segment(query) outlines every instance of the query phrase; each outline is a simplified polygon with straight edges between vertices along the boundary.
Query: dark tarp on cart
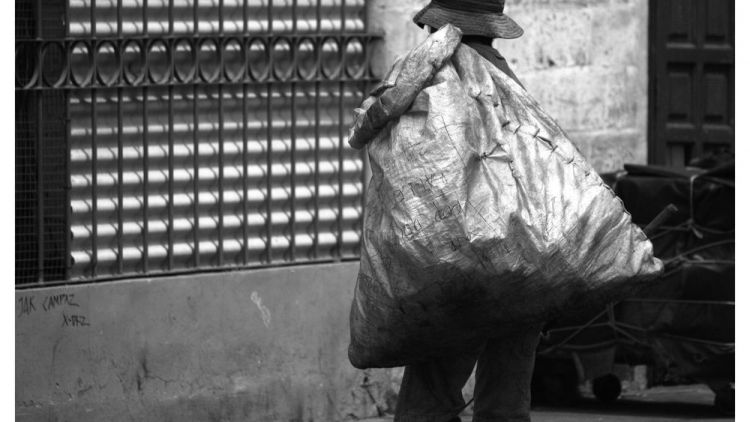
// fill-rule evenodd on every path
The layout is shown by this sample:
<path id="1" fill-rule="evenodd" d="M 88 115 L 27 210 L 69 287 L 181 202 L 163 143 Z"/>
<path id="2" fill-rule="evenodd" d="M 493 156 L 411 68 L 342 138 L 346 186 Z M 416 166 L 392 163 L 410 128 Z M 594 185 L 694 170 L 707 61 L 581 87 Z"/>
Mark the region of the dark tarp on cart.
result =
<path id="1" fill-rule="evenodd" d="M 678 170 L 653 166 L 626 165 L 627 174 L 616 178 L 614 189 L 638 225 L 645 226 L 670 204 L 676 205 L 677 211 L 650 236 L 656 256 L 665 261 L 666 271 L 657 283 L 652 284 L 635 296 L 602 310 L 589 311 L 554 323 L 540 349 L 542 356 L 573 352 L 584 367 L 589 357 L 607 357 L 613 364 L 615 353 L 605 353 L 617 347 L 619 355 L 627 355 L 629 361 L 641 359 L 654 362 L 681 377 L 688 377 L 714 384 L 715 379 L 733 380 L 734 364 L 734 162 L 708 170 Z M 604 374 L 583 368 L 587 378 Z M 607 362 L 597 362 L 597 367 L 606 368 Z"/>

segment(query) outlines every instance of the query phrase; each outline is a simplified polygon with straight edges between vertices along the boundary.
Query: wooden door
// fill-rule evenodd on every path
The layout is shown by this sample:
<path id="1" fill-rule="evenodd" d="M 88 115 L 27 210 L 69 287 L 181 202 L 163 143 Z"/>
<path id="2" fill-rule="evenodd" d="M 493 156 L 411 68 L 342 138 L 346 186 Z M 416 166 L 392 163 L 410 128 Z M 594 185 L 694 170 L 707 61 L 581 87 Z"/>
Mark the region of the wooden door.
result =
<path id="1" fill-rule="evenodd" d="M 650 14 L 649 159 L 649 163 L 681 167 L 688 164 L 691 160 L 722 151 L 734 152 L 734 44 L 734 0 L 650 0 Z"/>

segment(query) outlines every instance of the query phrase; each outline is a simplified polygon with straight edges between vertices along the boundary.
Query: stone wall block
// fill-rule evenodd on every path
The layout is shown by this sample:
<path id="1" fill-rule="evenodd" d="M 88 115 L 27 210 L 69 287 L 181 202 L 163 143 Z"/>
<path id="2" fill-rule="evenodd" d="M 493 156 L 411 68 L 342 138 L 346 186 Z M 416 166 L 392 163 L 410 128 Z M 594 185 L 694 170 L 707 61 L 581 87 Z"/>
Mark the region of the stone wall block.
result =
<path id="1" fill-rule="evenodd" d="M 525 32 L 522 37 L 509 40 L 499 39 L 494 42 L 494 46 L 506 57 L 514 71 L 521 74 L 531 71 L 560 67 L 587 66 L 592 63 L 590 55 L 592 48 L 592 17 L 590 8 L 580 9 L 555 6 L 533 9 L 523 8 L 514 13 L 509 15 L 524 28 Z"/>
<path id="2" fill-rule="evenodd" d="M 383 76 L 388 70 L 398 56 L 406 53 L 426 38 L 427 32 L 419 28 L 412 20 L 413 16 L 427 4 L 429 0 L 404 1 L 382 0 L 367 1 L 368 23 L 368 30 L 375 32 L 380 32 L 384 34 L 384 41 L 375 47 L 373 54 L 373 70 L 376 75 Z"/>
<path id="3" fill-rule="evenodd" d="M 600 173 L 621 170 L 626 163 L 642 163 L 646 161 L 646 146 L 644 135 L 636 130 L 621 129 L 596 132 L 589 131 L 577 132 L 568 132 L 569 136 L 596 171 Z"/>
<path id="4" fill-rule="evenodd" d="M 591 8 L 592 21 L 591 34 L 594 41 L 590 52 L 593 63 L 604 66 L 621 67 L 624 63 L 641 66 L 647 72 L 647 45 L 646 40 L 647 30 L 642 26 L 647 20 L 647 9 L 648 5 L 646 1 L 638 1 L 625 4 L 616 4 L 608 7 L 604 6 Z"/>

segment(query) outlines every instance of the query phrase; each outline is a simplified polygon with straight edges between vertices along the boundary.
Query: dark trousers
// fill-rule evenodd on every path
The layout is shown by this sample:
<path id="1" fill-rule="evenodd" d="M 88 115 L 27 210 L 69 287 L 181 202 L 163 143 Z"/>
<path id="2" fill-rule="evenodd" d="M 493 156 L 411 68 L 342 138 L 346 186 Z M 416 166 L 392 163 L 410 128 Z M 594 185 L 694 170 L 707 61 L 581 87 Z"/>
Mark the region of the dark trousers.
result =
<path id="1" fill-rule="evenodd" d="M 466 405 L 461 390 L 469 378 L 476 362 L 476 381 L 474 393 L 474 422 L 530 422 L 530 385 L 534 367 L 535 353 L 539 340 L 541 327 L 532 327 L 514 336 L 490 339 L 475 353 L 438 359 L 410 366 L 406 366 L 399 395 L 394 422 L 446 422 L 457 416 Z"/>

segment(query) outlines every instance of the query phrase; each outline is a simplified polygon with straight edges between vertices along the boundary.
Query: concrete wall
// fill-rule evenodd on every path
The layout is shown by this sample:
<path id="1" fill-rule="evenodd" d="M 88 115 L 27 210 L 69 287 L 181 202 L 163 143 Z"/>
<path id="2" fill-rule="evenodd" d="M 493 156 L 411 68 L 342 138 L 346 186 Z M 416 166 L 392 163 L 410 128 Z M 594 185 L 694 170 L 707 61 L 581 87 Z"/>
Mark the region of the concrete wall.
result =
<path id="1" fill-rule="evenodd" d="M 597 170 L 601 172 L 620 169 L 624 163 L 645 163 L 647 158 L 647 86 L 648 0 L 506 0 L 506 13 L 525 29 L 525 35 L 515 40 L 499 40 L 494 44 L 505 57 L 528 90 L 561 125 Z M 369 28 L 385 32 L 385 42 L 378 51 L 376 70 L 383 71 L 398 55 L 406 52 L 427 35 L 411 22 L 413 15 L 428 1 L 368 0 Z"/>
<path id="2" fill-rule="evenodd" d="M 400 370 L 359 371 L 350 366 L 346 352 L 349 337 L 348 315 L 358 263 L 223 273 L 16 291 L 16 408 L 18 421 L 181 421 L 332 421 L 362 419 L 392 410 L 400 376 Z"/>

